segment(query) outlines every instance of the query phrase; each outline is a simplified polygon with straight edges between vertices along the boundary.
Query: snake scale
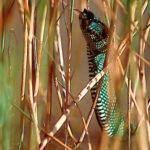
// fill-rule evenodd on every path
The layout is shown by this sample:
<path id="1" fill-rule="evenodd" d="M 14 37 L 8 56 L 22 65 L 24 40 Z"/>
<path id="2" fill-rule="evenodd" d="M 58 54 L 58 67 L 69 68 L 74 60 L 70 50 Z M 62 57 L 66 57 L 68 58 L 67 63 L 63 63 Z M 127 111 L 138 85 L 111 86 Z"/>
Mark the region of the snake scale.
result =
<path id="1" fill-rule="evenodd" d="M 89 66 L 89 72 L 90 80 L 96 76 L 99 72 L 103 70 L 104 66 L 104 62 L 106 57 L 107 48 L 109 37 L 109 30 L 107 26 L 96 16 L 90 11 L 86 9 L 84 9 L 84 11 L 79 14 L 79 18 L 81 30 L 83 34 L 87 44 L 87 51 Z M 103 129 L 108 133 L 108 136 L 112 137 L 119 134 L 119 135 L 123 135 L 124 133 L 125 123 L 124 118 L 117 104 L 116 99 L 115 92 L 114 88 L 111 87 L 110 80 L 110 74 L 109 72 L 105 73 L 105 74 L 102 79 L 102 83 L 96 106 L 95 111 L 98 122 L 102 128 Z M 91 89 L 91 93 L 93 101 L 94 101 L 98 84 L 98 83 Z M 109 89 L 112 88 L 113 92 L 113 96 L 110 96 L 110 94 Z M 111 99 L 111 104 L 110 101 L 110 97 Z"/>

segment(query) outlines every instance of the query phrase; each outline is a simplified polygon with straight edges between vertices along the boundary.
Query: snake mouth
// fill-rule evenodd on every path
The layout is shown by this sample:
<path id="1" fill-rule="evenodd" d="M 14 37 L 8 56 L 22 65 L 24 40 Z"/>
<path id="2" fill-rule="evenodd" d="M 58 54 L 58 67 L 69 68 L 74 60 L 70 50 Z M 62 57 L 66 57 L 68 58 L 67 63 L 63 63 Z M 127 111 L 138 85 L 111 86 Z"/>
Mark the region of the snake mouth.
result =
<path id="1" fill-rule="evenodd" d="M 88 15 L 89 11 L 86 9 L 84 9 L 83 12 L 80 12 L 79 17 L 80 20 L 87 19 L 88 19 Z"/>
<path id="2" fill-rule="evenodd" d="M 83 12 L 80 13 L 79 18 L 79 19 L 83 19 L 92 20 L 94 19 L 94 14 L 90 11 L 86 9 L 84 9 Z"/>
<path id="3" fill-rule="evenodd" d="M 85 9 L 79 14 L 79 18 L 80 24 L 82 29 L 87 29 L 85 28 L 89 25 L 88 14 L 87 16 L 88 12 L 88 11 L 89 10 Z"/>
<path id="4" fill-rule="evenodd" d="M 85 17 L 84 12 L 80 12 L 79 17 L 80 20 L 86 19 L 86 15 Z"/>

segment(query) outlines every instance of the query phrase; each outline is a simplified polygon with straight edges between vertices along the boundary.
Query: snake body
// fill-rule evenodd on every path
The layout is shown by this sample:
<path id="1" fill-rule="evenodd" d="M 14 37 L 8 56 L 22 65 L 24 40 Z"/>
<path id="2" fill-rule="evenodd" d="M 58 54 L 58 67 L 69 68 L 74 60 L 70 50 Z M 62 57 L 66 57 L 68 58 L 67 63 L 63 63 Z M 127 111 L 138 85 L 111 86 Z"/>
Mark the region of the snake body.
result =
<path id="1" fill-rule="evenodd" d="M 87 52 L 89 64 L 89 72 L 90 80 L 94 77 L 101 71 L 102 71 L 104 67 L 104 63 L 106 56 L 107 48 L 109 37 L 109 31 L 106 25 L 96 16 L 90 11 L 86 9 L 84 9 L 84 11 L 79 14 L 79 17 L 81 30 L 83 34 L 87 44 Z M 124 129 L 125 123 L 124 118 L 116 102 L 116 100 L 115 91 L 113 87 L 112 88 L 110 82 L 111 78 L 109 72 L 108 72 L 103 76 L 102 80 L 102 84 L 100 92 L 98 98 L 95 110 L 96 115 L 98 122 L 102 128 L 103 129 L 107 132 L 110 137 L 112 137 L 118 134 L 124 134 Z M 94 101 L 98 84 L 98 83 L 91 89 L 91 93 L 93 101 Z M 108 89 L 112 89 L 113 93 L 111 97 L 110 95 L 110 90 Z"/>

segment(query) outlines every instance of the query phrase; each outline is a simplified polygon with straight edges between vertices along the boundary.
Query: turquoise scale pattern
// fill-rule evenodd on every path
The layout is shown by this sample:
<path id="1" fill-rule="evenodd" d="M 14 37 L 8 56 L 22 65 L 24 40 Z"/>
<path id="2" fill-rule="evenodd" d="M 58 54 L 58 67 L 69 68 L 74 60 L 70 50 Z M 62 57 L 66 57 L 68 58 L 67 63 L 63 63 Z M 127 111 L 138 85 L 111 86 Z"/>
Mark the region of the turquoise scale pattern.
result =
<path id="1" fill-rule="evenodd" d="M 109 82 L 110 84 L 109 79 L 110 81 L 109 73 L 107 73 L 103 76 L 103 80 L 100 93 L 98 98 L 97 103 L 95 110 L 98 120 L 108 133 L 109 136 L 114 136 L 112 135 L 118 134 L 123 135 L 124 127 L 124 121 L 123 116 L 122 116 L 120 111 L 119 110 L 116 106 L 116 98 L 114 92 L 112 97 L 113 99 L 110 105 L 110 101 L 109 92 L 108 92 L 110 87 Z M 103 54 L 100 54 L 95 57 L 94 58 L 95 65 L 97 66 L 97 70 L 95 70 L 95 75 L 102 71 L 104 63 L 105 58 L 105 54 L 101 53 Z M 97 83 L 96 87 L 98 85 Z M 95 92 L 96 94 L 96 91 Z M 110 110 L 112 111 L 109 111 Z"/>
<path id="2" fill-rule="evenodd" d="M 108 29 L 106 25 L 100 21 L 100 19 L 95 16 L 92 12 L 85 9 L 84 10 L 79 16 L 80 24 L 80 25 L 88 47 L 87 51 L 89 64 L 89 72 L 90 80 L 96 76 L 101 70 L 103 70 L 106 55 L 108 40 Z M 102 82 L 101 91 L 100 91 L 95 110 L 96 116 L 98 121 L 100 125 L 108 134 L 111 137 L 117 134 L 123 135 L 124 133 L 124 119 L 118 106 L 116 102 L 115 92 L 114 91 L 113 86 L 111 86 L 109 71 L 103 77 Z M 94 100 L 98 83 L 91 89 L 92 100 L 93 99 Z M 112 92 L 113 90 L 113 93 L 109 93 Z M 112 89 L 111 91 L 109 90 Z"/>

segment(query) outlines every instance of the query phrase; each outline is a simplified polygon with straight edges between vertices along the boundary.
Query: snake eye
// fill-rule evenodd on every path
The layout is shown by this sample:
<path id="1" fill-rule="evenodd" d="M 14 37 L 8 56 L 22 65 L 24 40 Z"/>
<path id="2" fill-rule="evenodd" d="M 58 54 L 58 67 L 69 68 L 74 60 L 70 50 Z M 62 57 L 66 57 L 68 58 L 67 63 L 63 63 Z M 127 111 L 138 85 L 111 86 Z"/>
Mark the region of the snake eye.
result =
<path id="1" fill-rule="evenodd" d="M 87 18 L 90 19 L 94 19 L 94 14 L 93 13 L 89 11 L 87 14 Z"/>

